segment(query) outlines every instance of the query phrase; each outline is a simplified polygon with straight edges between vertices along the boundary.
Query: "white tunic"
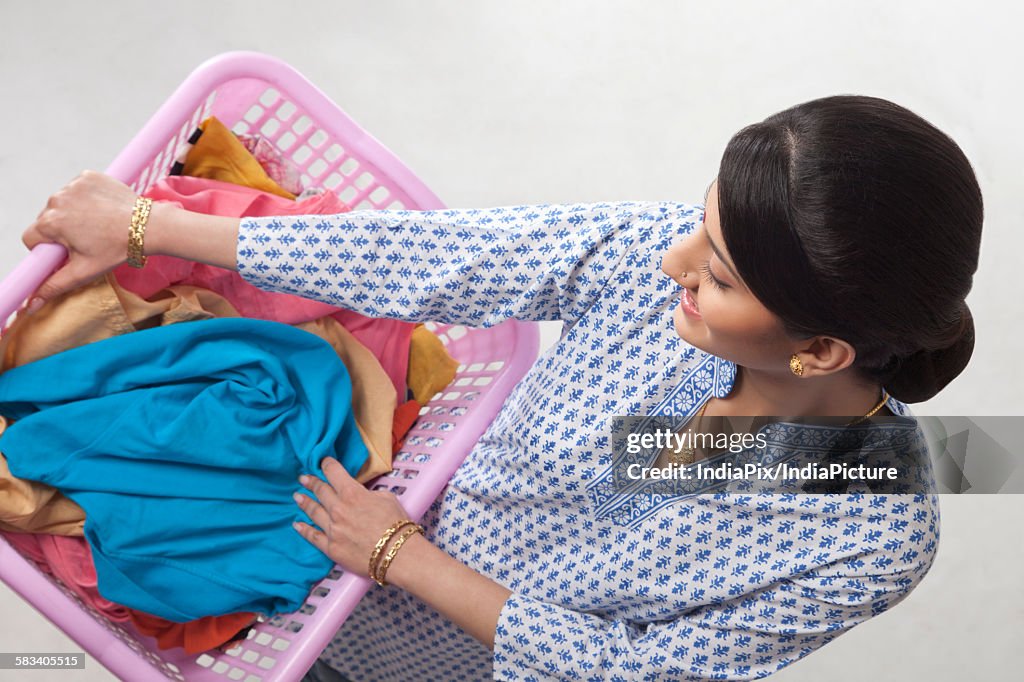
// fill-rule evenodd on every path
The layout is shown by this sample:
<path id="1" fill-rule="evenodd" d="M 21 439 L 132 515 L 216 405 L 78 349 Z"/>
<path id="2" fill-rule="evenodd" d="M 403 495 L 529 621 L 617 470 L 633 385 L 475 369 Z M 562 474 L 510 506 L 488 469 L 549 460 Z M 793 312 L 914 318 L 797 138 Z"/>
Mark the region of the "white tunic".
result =
<path id="1" fill-rule="evenodd" d="M 594 204 L 522 206 L 475 210 L 365 211 L 329 216 L 242 219 L 237 250 L 239 273 L 263 289 L 292 293 L 380 317 L 486 326 L 508 319 L 563 321 L 562 338 L 535 363 L 424 519 L 428 538 L 443 550 L 513 591 L 501 612 L 493 653 L 418 600 L 394 587 L 371 590 L 323 656 L 352 680 L 667 680 L 752 679 L 773 673 L 903 599 L 927 573 L 937 548 L 939 521 L 935 495 L 799 494 L 613 495 L 608 422 L 613 415 L 692 415 L 707 397 L 728 395 L 735 376 L 735 365 L 687 345 L 673 330 L 672 313 L 682 290 L 659 270 L 663 251 L 699 225 L 702 207 L 670 202 L 619 202 Z M 887 406 L 896 414 L 908 414 L 906 406 L 891 398 Z"/>

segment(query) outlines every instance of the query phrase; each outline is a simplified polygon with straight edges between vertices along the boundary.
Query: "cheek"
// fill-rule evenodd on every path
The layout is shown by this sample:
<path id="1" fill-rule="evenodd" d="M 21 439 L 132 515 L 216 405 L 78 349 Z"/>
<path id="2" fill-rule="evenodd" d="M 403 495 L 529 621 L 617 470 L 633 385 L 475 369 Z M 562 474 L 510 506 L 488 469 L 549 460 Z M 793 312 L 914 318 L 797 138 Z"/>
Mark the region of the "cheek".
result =
<path id="1" fill-rule="evenodd" d="M 700 304 L 703 321 L 707 328 L 710 338 L 734 346 L 749 346 L 752 351 L 774 349 L 784 338 L 782 331 L 775 317 L 761 305 L 746 298 L 741 298 L 733 292 L 715 292 L 711 295 L 703 297 Z"/>
<path id="2" fill-rule="evenodd" d="M 711 289 L 710 285 L 702 288 L 700 300 L 700 308 L 703 320 L 709 331 L 732 334 L 737 332 L 741 333 L 756 321 L 751 318 L 749 307 L 741 301 L 737 302 L 737 297 L 725 292 L 711 291 L 706 292 L 702 289 Z"/>

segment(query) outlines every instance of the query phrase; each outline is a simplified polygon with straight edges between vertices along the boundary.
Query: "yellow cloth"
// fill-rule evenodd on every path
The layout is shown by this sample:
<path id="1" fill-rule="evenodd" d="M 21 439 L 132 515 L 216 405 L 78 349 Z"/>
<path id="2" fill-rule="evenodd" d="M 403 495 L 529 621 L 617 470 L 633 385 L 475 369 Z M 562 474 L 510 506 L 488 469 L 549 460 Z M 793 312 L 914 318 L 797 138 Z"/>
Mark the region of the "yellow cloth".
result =
<path id="1" fill-rule="evenodd" d="M 244 186 L 263 191 L 290 199 L 295 199 L 295 195 L 283 188 L 270 178 L 256 159 L 227 127 L 214 117 L 210 117 L 198 126 L 203 132 L 194 146 L 189 152 L 182 171 L 183 175 L 222 181 Z"/>
<path id="2" fill-rule="evenodd" d="M 239 317 L 238 312 L 226 299 L 212 291 L 191 285 L 175 285 L 162 290 L 147 300 L 120 286 L 112 274 L 107 273 L 79 288 L 48 301 L 35 314 L 19 316 L 0 340 L 0 372 L 73 348 L 114 336 L 152 327 L 216 317 Z M 330 344 L 348 369 L 352 386 L 352 405 L 355 419 L 370 455 L 356 478 L 363 483 L 391 470 L 392 452 L 392 424 L 397 398 L 392 382 L 373 354 L 334 318 L 325 317 L 295 326 L 320 337 Z M 11 476 L 4 457 L 0 452 L 0 529 L 81 536 L 84 514 L 80 507 L 51 487 Z"/>
<path id="3" fill-rule="evenodd" d="M 415 327 L 411 336 L 410 353 L 407 375 L 407 384 L 412 391 L 415 400 L 422 405 L 427 404 L 435 395 L 446 387 L 454 380 L 459 363 L 450 356 L 441 340 L 421 323 Z"/>

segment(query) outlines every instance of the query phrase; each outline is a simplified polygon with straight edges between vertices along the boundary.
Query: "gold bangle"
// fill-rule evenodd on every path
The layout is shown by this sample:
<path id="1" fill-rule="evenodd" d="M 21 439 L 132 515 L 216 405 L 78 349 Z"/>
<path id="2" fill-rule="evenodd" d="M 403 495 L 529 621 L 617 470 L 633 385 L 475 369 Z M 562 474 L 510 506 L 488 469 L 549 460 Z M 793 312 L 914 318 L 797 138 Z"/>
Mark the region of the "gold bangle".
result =
<path id="1" fill-rule="evenodd" d="M 399 550 L 409 537 L 417 533 L 423 534 L 424 530 L 420 525 L 416 524 L 406 530 L 399 536 L 383 559 L 378 567 L 374 580 L 382 587 L 387 585 L 385 578 L 389 567 Z"/>
<path id="2" fill-rule="evenodd" d="M 143 252 L 145 230 L 152 206 L 152 200 L 140 196 L 136 200 L 131 218 L 127 251 L 127 263 L 133 267 L 141 268 L 145 265 L 147 258 Z"/>
<path id="3" fill-rule="evenodd" d="M 409 519 L 404 519 L 394 523 L 388 528 L 377 542 L 372 552 L 369 560 L 368 575 L 370 578 L 375 579 L 376 567 L 377 560 L 383 549 L 394 534 L 400 529 L 408 525 L 415 525 L 415 522 Z"/>

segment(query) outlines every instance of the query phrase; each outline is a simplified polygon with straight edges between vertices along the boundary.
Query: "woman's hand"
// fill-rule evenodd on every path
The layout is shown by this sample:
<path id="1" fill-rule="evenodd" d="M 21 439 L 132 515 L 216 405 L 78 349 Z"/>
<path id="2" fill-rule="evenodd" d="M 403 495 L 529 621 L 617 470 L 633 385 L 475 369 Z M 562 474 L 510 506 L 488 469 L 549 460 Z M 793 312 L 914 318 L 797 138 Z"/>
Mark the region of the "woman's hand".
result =
<path id="1" fill-rule="evenodd" d="M 68 260 L 41 285 L 34 296 L 47 300 L 83 284 L 126 261 L 128 233 L 136 195 L 131 188 L 109 176 L 93 171 L 85 171 L 50 197 L 46 206 L 34 222 L 22 235 L 22 242 L 30 249 L 42 242 L 60 243 L 68 250 Z"/>
<path id="2" fill-rule="evenodd" d="M 324 458 L 322 468 L 329 483 L 308 475 L 300 476 L 300 483 L 315 495 L 318 501 L 296 492 L 295 498 L 300 507 L 312 520 L 317 527 L 301 522 L 295 524 L 296 530 L 308 541 L 346 570 L 361 575 L 367 575 L 369 558 L 378 540 L 395 521 L 409 517 L 393 493 L 382 491 L 370 491 L 352 477 L 335 458 Z"/>
<path id="3" fill-rule="evenodd" d="M 367 575 L 369 558 L 377 541 L 394 522 L 409 517 L 391 492 L 368 490 L 350 476 L 336 459 L 325 458 L 322 467 L 329 484 L 315 477 L 303 476 L 299 481 L 321 500 L 319 504 L 306 496 L 296 493 L 296 501 L 320 529 L 301 522 L 294 525 L 300 534 L 346 570 L 359 575 Z M 486 646 L 493 649 L 497 623 L 502 609 L 511 591 L 445 553 L 419 533 L 413 533 L 397 554 L 386 575 L 388 583 L 400 587 L 446 616 Z"/>
<path id="4" fill-rule="evenodd" d="M 95 171 L 86 171 L 50 197 L 46 207 L 22 236 L 23 243 L 30 249 L 42 242 L 61 243 L 68 251 L 68 260 L 38 287 L 28 310 L 34 310 L 43 302 L 86 283 L 126 261 L 129 229 L 137 195 L 130 187 L 111 177 Z M 237 269 L 236 248 L 240 219 L 185 211 L 177 202 L 154 201 L 145 232 L 143 246 L 144 255 L 161 254 L 200 262 L 226 269 Z"/>

